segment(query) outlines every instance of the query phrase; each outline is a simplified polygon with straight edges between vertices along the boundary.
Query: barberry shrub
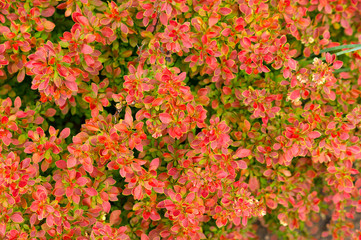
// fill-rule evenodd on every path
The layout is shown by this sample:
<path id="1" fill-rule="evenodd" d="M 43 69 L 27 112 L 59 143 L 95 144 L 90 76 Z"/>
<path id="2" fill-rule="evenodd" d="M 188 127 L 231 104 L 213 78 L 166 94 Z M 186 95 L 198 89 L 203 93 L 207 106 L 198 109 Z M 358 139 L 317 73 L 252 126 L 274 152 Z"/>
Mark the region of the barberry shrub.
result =
<path id="1" fill-rule="evenodd" d="M 121 0 L 114 1 L 88 0 L 0 0 L 0 239 L 103 239 L 180 240 L 193 239 L 264 239 L 267 235 L 273 239 L 320 239 L 329 235 L 334 239 L 360 239 L 361 185 L 360 170 L 361 148 L 361 52 L 361 2 L 356 0 Z"/>

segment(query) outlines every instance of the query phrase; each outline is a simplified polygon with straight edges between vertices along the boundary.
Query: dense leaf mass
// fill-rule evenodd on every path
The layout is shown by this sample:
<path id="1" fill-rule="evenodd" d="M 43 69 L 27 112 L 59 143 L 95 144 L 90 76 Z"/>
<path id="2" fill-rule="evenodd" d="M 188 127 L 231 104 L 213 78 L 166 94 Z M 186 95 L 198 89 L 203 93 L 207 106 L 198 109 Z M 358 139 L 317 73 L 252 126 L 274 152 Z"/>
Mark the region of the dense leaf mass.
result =
<path id="1" fill-rule="evenodd" d="M 335 239 L 360 239 L 361 185 L 361 98 L 361 44 L 361 1 L 355 0 L 89 0 L 0 0 L 0 239 L 80 239 L 196 240 L 201 239 L 266 239 L 264 232 L 272 239 L 318 239 L 329 236 Z"/>

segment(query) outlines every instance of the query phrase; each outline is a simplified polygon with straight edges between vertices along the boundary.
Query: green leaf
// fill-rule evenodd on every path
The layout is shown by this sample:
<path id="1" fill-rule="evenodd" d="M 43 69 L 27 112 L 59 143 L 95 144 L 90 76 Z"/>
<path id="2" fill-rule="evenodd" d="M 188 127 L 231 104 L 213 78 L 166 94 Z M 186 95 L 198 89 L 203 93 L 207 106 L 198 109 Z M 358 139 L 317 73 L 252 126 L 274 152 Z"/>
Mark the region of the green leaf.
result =
<path id="1" fill-rule="evenodd" d="M 336 57 L 337 56 L 347 53 L 359 50 L 361 49 L 361 45 L 359 45 L 359 46 L 354 48 L 342 51 L 336 53 Z"/>
<path id="2" fill-rule="evenodd" d="M 347 48 L 352 48 L 361 47 L 361 44 L 349 44 L 347 45 L 342 45 L 334 47 L 322 49 L 320 52 L 320 53 L 333 51 L 338 50 L 344 49 Z"/>
<path id="3" fill-rule="evenodd" d="M 342 68 L 337 70 L 336 69 L 333 73 L 347 72 L 351 71 L 350 70 L 350 68 Z"/>

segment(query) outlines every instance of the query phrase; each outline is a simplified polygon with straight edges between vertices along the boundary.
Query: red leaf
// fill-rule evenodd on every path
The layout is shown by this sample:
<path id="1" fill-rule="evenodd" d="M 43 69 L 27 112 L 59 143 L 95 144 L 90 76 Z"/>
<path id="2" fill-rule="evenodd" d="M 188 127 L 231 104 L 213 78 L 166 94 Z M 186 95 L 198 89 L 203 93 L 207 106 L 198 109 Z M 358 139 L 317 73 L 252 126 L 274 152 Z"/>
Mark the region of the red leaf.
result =
<path id="1" fill-rule="evenodd" d="M 25 69 L 23 69 L 20 71 L 19 72 L 17 76 L 17 81 L 20 83 L 24 80 L 25 76 Z"/>
<path id="2" fill-rule="evenodd" d="M 126 109 L 125 118 L 124 116 L 124 121 L 128 126 L 133 127 L 133 119 L 132 115 L 131 110 L 128 106 Z"/>
<path id="3" fill-rule="evenodd" d="M 67 160 L 67 166 L 68 168 L 72 168 L 77 164 L 77 160 L 73 157 L 69 157 Z"/>
<path id="4" fill-rule="evenodd" d="M 160 15 L 159 19 L 161 23 L 165 26 L 169 25 L 168 24 L 168 17 L 167 16 L 163 11 Z"/>
<path id="5" fill-rule="evenodd" d="M 266 201 L 267 206 L 272 209 L 276 209 L 278 204 L 273 200 L 268 198 Z"/>
<path id="6" fill-rule="evenodd" d="M 86 193 L 90 196 L 97 196 L 98 194 L 98 192 L 93 188 L 88 188 L 84 189 Z"/>
<path id="7" fill-rule="evenodd" d="M 233 219 L 233 223 L 237 226 L 239 226 L 241 222 L 241 218 L 239 217 L 234 217 Z"/>
<path id="8" fill-rule="evenodd" d="M 134 197 L 136 200 L 140 200 L 143 199 L 143 195 L 142 188 L 139 184 L 138 186 L 134 188 Z"/>
<path id="9" fill-rule="evenodd" d="M 253 192 L 257 190 L 257 188 L 258 190 L 260 186 L 259 183 L 258 178 L 254 176 L 252 176 L 251 178 L 250 176 L 248 187 L 249 185 L 249 189 Z"/>
<path id="10" fill-rule="evenodd" d="M 81 52 L 84 54 L 89 54 L 93 53 L 93 48 L 90 46 L 86 44 L 83 44 L 82 47 Z"/>
<path id="11" fill-rule="evenodd" d="M 55 24 L 51 22 L 46 20 L 46 21 L 43 22 L 43 25 L 46 30 L 51 31 L 54 29 L 55 25 Z"/>
<path id="12" fill-rule="evenodd" d="M 216 17 L 210 17 L 208 23 L 210 28 L 211 27 L 213 26 L 218 22 L 218 18 Z"/>
<path id="13" fill-rule="evenodd" d="M 356 146 L 350 146 L 349 148 L 348 146 L 348 151 L 349 149 L 352 153 L 356 154 L 360 153 L 361 149 L 360 151 L 360 147 Z"/>
<path id="14" fill-rule="evenodd" d="M 168 124 L 173 121 L 172 120 L 172 119 L 170 114 L 166 113 L 160 113 L 159 116 L 159 118 L 163 123 Z"/>
<path id="15" fill-rule="evenodd" d="M 141 236 L 141 240 L 149 240 L 149 238 L 146 234 L 142 233 Z"/>
<path id="16" fill-rule="evenodd" d="M 242 149 L 240 148 L 236 151 L 235 156 L 239 158 L 243 158 L 247 157 L 251 154 L 251 150 L 247 149 Z"/>
<path id="17" fill-rule="evenodd" d="M 290 95 L 290 99 L 292 100 L 295 100 L 299 98 L 300 96 L 300 91 L 298 90 L 293 91 Z"/>
<path id="18" fill-rule="evenodd" d="M 84 177 L 81 177 L 77 179 L 76 182 L 79 186 L 85 186 L 88 181 L 88 179 Z"/>
<path id="19" fill-rule="evenodd" d="M 223 7 L 219 9 L 219 13 L 222 15 L 228 15 L 233 11 L 229 8 Z"/>
<path id="20" fill-rule="evenodd" d="M 221 172 L 218 172 L 216 176 L 218 177 L 216 178 L 222 179 L 227 177 L 228 176 L 227 172 L 223 171 L 219 171 Z"/>
<path id="21" fill-rule="evenodd" d="M 88 124 L 84 124 L 84 125 L 88 130 L 93 131 L 99 131 L 100 129 L 96 126 L 95 126 Z"/>
<path id="22" fill-rule="evenodd" d="M 9 120 L 7 116 L 4 116 L 2 117 L 0 122 L 2 123 L 0 124 L 6 124 L 8 121 Z"/>
<path id="23" fill-rule="evenodd" d="M 249 48 L 251 45 L 251 41 L 248 37 L 244 37 L 241 42 L 242 46 L 245 47 Z"/>
<path id="24" fill-rule="evenodd" d="M 336 69 L 340 69 L 342 67 L 343 63 L 344 62 L 338 60 L 333 63 L 333 68 Z"/>
<path id="25" fill-rule="evenodd" d="M 328 172 L 331 173 L 336 173 L 336 168 L 333 166 L 329 166 L 327 169 Z"/>
<path id="26" fill-rule="evenodd" d="M 297 61 L 296 61 L 293 59 L 289 59 L 288 64 L 288 66 L 291 68 L 289 69 L 296 70 L 297 66 Z"/>
<path id="27" fill-rule="evenodd" d="M 53 196 L 59 197 L 64 195 L 66 191 L 64 191 L 66 190 L 62 188 L 58 188 L 56 189 L 55 189 L 53 194 L 55 195 Z"/>
<path id="28" fill-rule="evenodd" d="M 46 222 L 49 227 L 52 227 L 54 224 L 54 216 L 52 215 L 50 215 L 46 218 Z"/>
<path id="29" fill-rule="evenodd" d="M 49 7 L 45 9 L 41 12 L 41 15 L 44 17 L 50 17 L 54 14 L 56 9 L 54 9 L 56 8 L 52 6 L 50 7 Z"/>
<path id="30" fill-rule="evenodd" d="M 16 223 L 22 223 L 24 220 L 21 214 L 19 213 L 15 213 L 11 216 L 11 220 Z"/>
<path id="31" fill-rule="evenodd" d="M 159 221 L 161 219 L 159 214 L 154 210 L 153 210 L 150 215 L 150 219 L 154 221 Z"/>
<path id="32" fill-rule="evenodd" d="M 121 222 L 120 213 L 121 215 L 121 210 L 114 210 L 110 215 L 109 221 L 111 226 L 119 222 L 119 223 Z"/>
<path id="33" fill-rule="evenodd" d="M 330 99 L 330 100 L 334 101 L 336 99 L 336 95 L 334 91 L 330 91 L 330 93 L 328 95 Z"/>
<path id="34" fill-rule="evenodd" d="M 111 28 L 107 27 L 104 27 L 104 29 L 103 27 L 101 31 L 102 33 L 105 37 L 109 37 L 113 35 L 114 33 L 114 32 Z"/>
<path id="35" fill-rule="evenodd" d="M 242 225 L 245 226 L 247 225 L 248 220 L 247 216 L 244 216 L 242 219 Z"/>
<path id="36" fill-rule="evenodd" d="M 66 86 L 68 89 L 76 92 L 78 91 L 78 87 L 76 83 L 77 82 L 71 81 L 67 81 L 65 80 L 64 82 Z"/>
<path id="37" fill-rule="evenodd" d="M 237 163 L 240 169 L 247 169 L 247 165 L 245 161 L 241 160 L 239 161 L 237 161 Z"/>
<path id="38" fill-rule="evenodd" d="M 322 135 L 317 131 L 313 131 L 309 133 L 308 136 L 309 138 L 314 139 L 319 137 Z"/>
<path id="39" fill-rule="evenodd" d="M 189 193 L 185 199 L 185 202 L 188 203 L 192 203 L 195 198 L 195 194 L 196 193 L 192 192 L 190 193 Z"/>
<path id="40" fill-rule="evenodd" d="M 154 158 L 150 164 L 149 170 L 156 170 L 158 167 L 160 162 L 159 158 L 155 158 L 155 160 Z"/>
<path id="41" fill-rule="evenodd" d="M 0 223 L 0 236 L 3 237 L 5 236 L 6 230 L 6 224 L 4 223 Z"/>
<path id="42" fill-rule="evenodd" d="M 74 13 L 75 16 L 75 14 L 77 15 L 76 18 L 76 19 L 80 24 L 84 26 L 88 26 L 90 25 L 88 19 L 85 17 L 80 15 L 80 13 L 77 13 L 79 14 Z"/>
<path id="43" fill-rule="evenodd" d="M 70 128 L 66 128 L 62 130 L 59 136 L 59 138 L 63 139 L 67 138 L 70 134 Z"/>
<path id="44" fill-rule="evenodd" d="M 336 122 L 331 122 L 327 125 L 327 129 L 334 129 L 336 126 Z"/>
<path id="45" fill-rule="evenodd" d="M 55 163 L 57 167 L 61 169 L 65 169 L 67 166 L 66 162 L 64 160 L 60 160 Z"/>
<path id="46" fill-rule="evenodd" d="M 272 169 L 266 169 L 268 170 L 264 171 L 263 175 L 267 177 L 270 176 L 272 176 L 270 175 L 274 172 L 273 171 Z"/>
<path id="47" fill-rule="evenodd" d="M 54 108 L 50 108 L 46 110 L 45 115 L 47 117 L 52 117 L 56 114 L 56 110 Z"/>
<path id="48" fill-rule="evenodd" d="M 127 26 L 123 23 L 121 23 L 121 30 L 123 33 L 128 34 L 129 31 Z"/>
<path id="49" fill-rule="evenodd" d="M 102 205 L 104 212 L 109 213 L 111 208 L 111 206 L 109 202 L 110 201 L 104 201 L 102 204 Z"/>

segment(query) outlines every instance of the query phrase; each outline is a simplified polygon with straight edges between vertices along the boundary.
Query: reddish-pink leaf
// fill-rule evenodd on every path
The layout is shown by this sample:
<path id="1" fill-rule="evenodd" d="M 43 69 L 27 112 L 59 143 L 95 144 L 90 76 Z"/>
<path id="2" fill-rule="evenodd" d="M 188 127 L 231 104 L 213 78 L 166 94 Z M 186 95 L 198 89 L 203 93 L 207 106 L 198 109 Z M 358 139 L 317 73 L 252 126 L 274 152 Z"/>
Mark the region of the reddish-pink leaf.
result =
<path id="1" fill-rule="evenodd" d="M 142 233 L 141 236 L 141 240 L 149 240 L 149 238 L 146 234 Z"/>
<path id="2" fill-rule="evenodd" d="M 336 122 L 330 122 L 327 126 L 328 129 L 334 129 L 336 126 Z"/>
<path id="3" fill-rule="evenodd" d="M 309 133 L 308 136 L 309 138 L 314 139 L 319 137 L 322 135 L 317 131 L 313 131 Z"/>
<path id="4" fill-rule="evenodd" d="M 66 189 L 61 188 L 57 188 L 54 190 L 54 194 L 53 192 L 54 196 L 55 196 L 59 197 L 64 195 L 66 191 L 64 190 Z"/>
<path id="5" fill-rule="evenodd" d="M 107 27 L 103 27 L 101 31 L 102 33 L 105 37 L 109 37 L 115 34 L 114 33 L 114 32 L 111 28 Z"/>
<path id="6" fill-rule="evenodd" d="M 88 19 L 85 17 L 80 15 L 82 14 L 78 13 L 74 13 L 74 15 L 78 15 L 76 17 L 76 19 L 80 24 L 84 26 L 88 26 L 90 25 Z"/>
<path id="7" fill-rule="evenodd" d="M 68 168 L 72 168 L 77 164 L 77 160 L 73 157 L 69 157 L 67 160 L 67 166 Z"/>
<path id="8" fill-rule="evenodd" d="M 171 122 L 172 120 L 171 115 L 167 113 L 161 113 L 159 114 L 159 118 L 163 123 L 167 124 Z"/>
<path id="9" fill-rule="evenodd" d="M 224 171 L 219 171 L 216 176 L 218 177 L 216 178 L 222 179 L 227 177 L 228 175 L 228 173 Z"/>
<path id="10" fill-rule="evenodd" d="M 59 138 L 63 139 L 67 138 L 70 134 L 70 128 L 66 128 L 62 130 L 59 136 Z"/>
<path id="11" fill-rule="evenodd" d="M 167 13 L 162 12 L 160 15 L 159 19 L 161 23 L 165 26 L 169 25 L 168 24 L 168 18 L 166 14 Z"/>
<path id="12" fill-rule="evenodd" d="M 17 76 L 17 81 L 20 83 L 24 80 L 25 76 L 25 69 L 24 68 L 20 71 L 19 72 Z"/>
<path id="13" fill-rule="evenodd" d="M 82 47 L 81 52 L 84 54 L 89 54 L 93 53 L 93 48 L 90 46 L 86 44 L 83 44 Z"/>
<path id="14" fill-rule="evenodd" d="M 123 23 L 121 23 L 121 30 L 123 33 L 128 34 L 129 31 L 127 26 Z"/>
<path id="15" fill-rule="evenodd" d="M 139 184 L 138 186 L 134 188 L 134 197 L 136 200 L 140 200 L 143 199 L 143 193 L 142 188 Z"/>
<path id="16" fill-rule="evenodd" d="M 54 108 L 50 108 L 46 110 L 45 115 L 47 117 L 52 117 L 56 114 L 56 110 Z"/>
<path id="17" fill-rule="evenodd" d="M 93 131 L 97 131 L 101 130 L 97 127 L 89 124 L 85 124 L 82 126 L 85 126 L 88 130 Z"/>
<path id="18" fill-rule="evenodd" d="M 52 227 L 54 224 L 54 216 L 52 215 L 50 215 L 46 218 L 46 222 L 49 227 Z"/>
<path id="19" fill-rule="evenodd" d="M 63 160 L 60 160 L 55 163 L 57 167 L 61 169 L 65 169 L 67 167 L 67 163 Z"/>
<path id="20" fill-rule="evenodd" d="M 333 63 L 333 68 L 336 69 L 340 69 L 342 67 L 343 63 L 344 62 L 338 60 Z"/>
<path id="21" fill-rule="evenodd" d="M 223 7 L 219 9 L 219 13 L 222 15 L 228 15 L 233 11 L 229 8 Z"/>
<path id="22" fill-rule="evenodd" d="M 76 92 L 77 90 L 78 92 L 78 88 L 77 83 L 73 81 L 69 81 L 65 80 L 66 81 L 63 81 L 68 89 Z"/>
<path id="23" fill-rule="evenodd" d="M 51 6 L 47 8 L 42 11 L 41 14 L 43 17 L 50 17 L 54 14 L 56 9 L 54 8 L 56 7 Z"/>
<path id="24" fill-rule="evenodd" d="M 150 164 L 149 170 L 156 170 L 158 167 L 160 162 L 159 158 L 156 158 L 152 160 Z"/>
<path id="25" fill-rule="evenodd" d="M 85 188 L 84 191 L 90 196 L 97 196 L 98 194 L 98 193 L 95 189 L 91 187 L 92 188 Z"/>
<path id="26" fill-rule="evenodd" d="M 235 156 L 239 158 L 243 158 L 247 157 L 251 154 L 251 150 L 247 149 L 244 149 L 240 148 L 236 151 Z"/>
<path id="27" fill-rule="evenodd" d="M 102 204 L 102 205 L 104 212 L 109 213 L 111 208 L 111 206 L 109 202 L 110 201 L 104 201 Z"/>
<path id="28" fill-rule="evenodd" d="M 124 116 L 124 121 L 128 126 L 133 127 L 133 119 L 132 115 L 131 110 L 128 106 L 126 109 L 125 118 Z"/>
<path id="29" fill-rule="evenodd" d="M 54 23 L 46 20 L 46 21 L 43 22 L 43 25 L 46 30 L 51 31 L 54 29 L 55 25 Z"/>
<path id="30" fill-rule="evenodd" d="M 266 169 L 268 170 L 264 171 L 263 175 L 267 177 L 272 176 L 270 175 L 274 172 L 273 171 L 272 169 Z"/>
<path id="31" fill-rule="evenodd" d="M 110 215 L 109 221 L 111 226 L 117 223 L 120 223 L 121 222 L 120 213 L 121 215 L 121 210 L 114 210 Z"/>
<path id="32" fill-rule="evenodd" d="M 290 95 L 290 99 L 293 100 L 295 100 L 299 98 L 300 96 L 300 90 L 294 90 Z"/>
<path id="33" fill-rule="evenodd" d="M 245 161 L 241 160 L 239 160 L 238 162 L 237 160 L 238 167 L 241 169 L 247 169 L 247 165 Z"/>
<path id="34" fill-rule="evenodd" d="M 213 26 L 217 23 L 219 19 L 217 17 L 213 17 L 211 16 L 208 21 L 209 28 L 210 27 L 212 27 Z"/>
<path id="35" fill-rule="evenodd" d="M 297 61 L 293 60 L 295 59 L 290 58 L 288 62 L 288 66 L 291 68 L 289 69 L 296 70 L 297 66 Z"/>
<path id="36" fill-rule="evenodd" d="M 16 223 L 22 223 L 24 220 L 21 214 L 22 213 L 15 212 L 17 213 L 15 213 L 11 216 L 11 220 Z"/>
<path id="37" fill-rule="evenodd" d="M 239 226 L 241 222 L 241 218 L 237 216 L 238 217 L 234 217 L 233 219 L 233 223 L 237 226 Z"/>
<path id="38" fill-rule="evenodd" d="M 0 236 L 3 237 L 5 236 L 6 230 L 6 224 L 2 222 L 1 224 L 0 222 Z"/>
<path id="39" fill-rule="evenodd" d="M 273 200 L 269 198 L 266 200 L 266 204 L 269 208 L 273 209 L 276 209 L 278 204 Z"/>
<path id="40" fill-rule="evenodd" d="M 248 221 L 248 217 L 246 216 L 245 215 L 242 219 L 242 225 L 245 226 L 246 226 Z"/>
<path id="41" fill-rule="evenodd" d="M 330 100 L 334 101 L 336 99 L 336 95 L 334 91 L 330 91 L 328 95 L 330 99 Z"/>
<path id="42" fill-rule="evenodd" d="M 336 169 L 335 166 L 329 166 L 327 169 L 328 172 L 331 173 L 336 173 Z"/>
<path id="43" fill-rule="evenodd" d="M 79 186 L 85 186 L 88 181 L 88 179 L 84 177 L 81 177 L 77 179 L 76 182 Z"/>
<path id="44" fill-rule="evenodd" d="M 154 210 L 153 209 L 150 215 L 150 219 L 154 221 L 159 221 L 161 219 L 159 214 Z"/>
<path id="45" fill-rule="evenodd" d="M 254 176 L 250 177 L 248 186 L 251 191 L 253 192 L 259 189 L 260 185 L 259 184 L 258 178 Z"/>
<path id="46" fill-rule="evenodd" d="M 349 150 L 353 153 L 356 154 L 360 153 L 361 150 L 360 147 L 356 146 L 352 146 L 348 147 L 348 149 Z"/>

